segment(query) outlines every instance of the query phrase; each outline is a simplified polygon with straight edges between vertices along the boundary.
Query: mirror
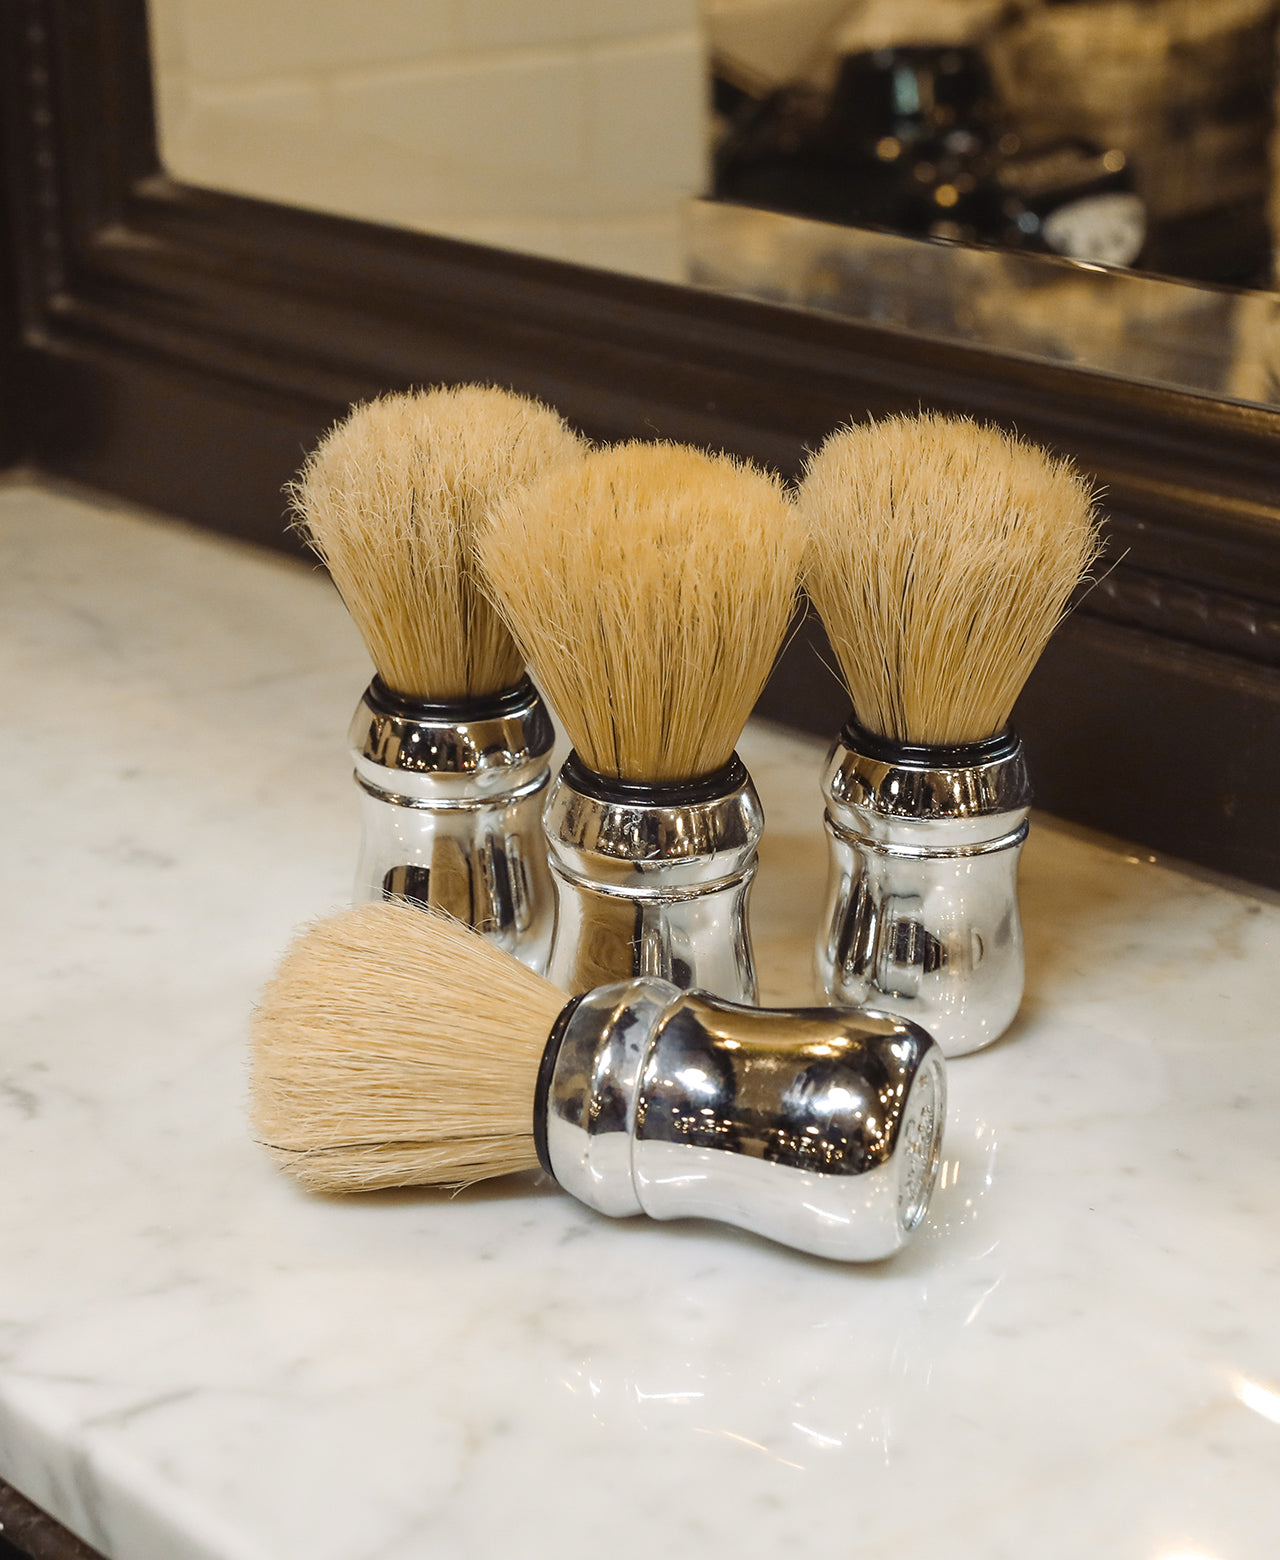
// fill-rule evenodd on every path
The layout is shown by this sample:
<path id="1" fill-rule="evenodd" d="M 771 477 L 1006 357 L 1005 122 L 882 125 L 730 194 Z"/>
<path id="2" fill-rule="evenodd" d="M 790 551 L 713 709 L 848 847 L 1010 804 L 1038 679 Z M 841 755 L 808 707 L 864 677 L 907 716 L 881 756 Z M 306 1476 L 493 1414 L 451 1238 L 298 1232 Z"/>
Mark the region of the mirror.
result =
<path id="1" fill-rule="evenodd" d="M 234 194 L 241 173 L 183 163 L 174 105 L 203 109 L 189 76 L 162 73 L 168 158 L 210 188 L 166 176 L 157 163 L 146 0 L 28 0 L 0 11 L 8 71 L 10 260 L 11 449 L 40 469 L 267 546 L 281 543 L 281 485 L 342 406 L 393 385 L 488 378 L 549 400 L 594 439 L 657 435 L 725 450 L 796 475 L 806 451 L 842 420 L 926 406 L 996 421 L 1074 458 L 1105 490 L 1114 567 L 1101 578 L 1042 659 L 1018 721 L 1035 743 L 1043 806 L 1219 867 L 1280 881 L 1273 802 L 1280 587 L 1275 461 L 1280 429 L 1265 370 L 1276 294 L 1167 280 L 1087 262 L 835 224 L 676 193 L 690 233 L 712 220 L 743 225 L 674 253 L 712 292 L 331 215 L 323 188 L 278 187 L 287 204 Z M 159 52 L 189 64 L 193 39 L 222 50 L 221 98 L 259 111 L 251 132 L 231 110 L 216 144 L 282 161 L 342 153 L 348 134 L 324 129 L 327 89 L 281 74 L 336 24 L 371 113 L 408 71 L 391 23 L 461 29 L 521 20 L 538 66 L 572 67 L 576 95 L 562 94 L 584 139 L 576 173 L 562 186 L 554 158 L 527 185 L 599 194 L 585 81 L 594 54 L 646 56 L 635 26 L 661 14 L 671 46 L 695 39 L 703 82 L 709 32 L 687 27 L 666 0 L 624 14 L 620 0 L 561 0 L 550 17 L 539 0 L 384 0 L 357 17 L 347 1 L 219 0 L 186 0 Z M 402 151 L 399 173 L 367 158 L 354 170 L 351 198 L 431 192 L 447 172 L 437 151 Z M 833 720 L 798 638 L 775 678 L 770 710 L 827 731 Z M 644 116 L 604 145 L 650 165 Z M 554 41 L 585 14 L 608 50 Z M 439 88 L 446 126 L 469 97 Z M 640 268 L 638 240 L 608 262 Z M 522 50 L 493 46 L 513 77 Z M 473 156 L 468 125 L 449 149 Z M 602 215 L 624 233 L 635 212 Z M 518 125 L 533 112 L 512 88 Z M 1172 0 L 1133 0 L 1147 15 Z"/>
<path id="2" fill-rule="evenodd" d="M 1272 199 L 1276 0 L 674 0 L 627 6 L 620 0 L 387 0 L 150 0 L 162 156 L 171 174 L 187 182 L 599 267 L 836 312 L 909 331 L 1249 403 L 1280 405 L 1280 302 L 1271 289 L 1280 197 Z"/>

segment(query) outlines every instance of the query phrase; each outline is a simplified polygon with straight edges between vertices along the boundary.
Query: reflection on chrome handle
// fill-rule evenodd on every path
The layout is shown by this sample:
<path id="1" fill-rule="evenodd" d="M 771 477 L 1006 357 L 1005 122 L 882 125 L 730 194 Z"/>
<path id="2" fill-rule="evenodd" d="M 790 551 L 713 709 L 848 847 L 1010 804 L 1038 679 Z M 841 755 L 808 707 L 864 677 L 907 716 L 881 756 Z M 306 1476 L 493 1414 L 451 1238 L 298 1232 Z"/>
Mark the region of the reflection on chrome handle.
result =
<path id="1" fill-rule="evenodd" d="M 642 1212 L 656 1218 L 703 1217 L 727 1222 L 813 1254 L 843 1260 L 877 1260 L 898 1250 L 923 1218 L 937 1174 L 946 1109 L 945 1068 L 938 1048 L 920 1027 L 882 1013 L 835 1009 L 761 1010 L 678 989 L 664 980 L 642 979 L 618 983 L 587 994 L 567 1017 L 545 1088 L 547 1167 L 565 1189 L 600 1212 L 620 1216 Z"/>
<path id="2" fill-rule="evenodd" d="M 991 1044 L 1011 1023 L 1022 997 L 1024 966 L 1016 881 L 1019 852 L 1026 835 L 1030 793 L 1020 744 L 1010 738 L 1005 748 L 970 766 L 892 762 L 854 750 L 843 739 L 834 746 L 823 781 L 830 862 L 826 905 L 817 947 L 818 985 L 823 994 L 836 1002 L 877 1007 L 913 1019 L 926 1027 L 950 1057 Z"/>
<path id="3" fill-rule="evenodd" d="M 527 680 L 504 696 L 451 707 L 394 700 L 375 681 L 356 710 L 350 738 L 362 808 L 362 830 L 354 893 L 357 902 L 388 897 L 411 899 L 445 912 L 470 925 L 539 972 L 546 968 L 554 911 L 541 819 L 553 732 L 543 703 Z"/>
<path id="4" fill-rule="evenodd" d="M 757 983 L 746 908 L 764 819 L 753 784 L 736 758 L 725 770 L 726 782 L 718 794 L 687 800 L 645 799 L 642 787 L 621 788 L 615 798 L 592 793 L 593 782 L 572 758 L 554 782 L 545 811 L 547 845 L 556 894 L 556 923 L 547 976 L 568 993 L 580 993 L 628 976 L 656 976 L 683 989 L 697 986 L 734 1000 L 754 1001 Z"/>

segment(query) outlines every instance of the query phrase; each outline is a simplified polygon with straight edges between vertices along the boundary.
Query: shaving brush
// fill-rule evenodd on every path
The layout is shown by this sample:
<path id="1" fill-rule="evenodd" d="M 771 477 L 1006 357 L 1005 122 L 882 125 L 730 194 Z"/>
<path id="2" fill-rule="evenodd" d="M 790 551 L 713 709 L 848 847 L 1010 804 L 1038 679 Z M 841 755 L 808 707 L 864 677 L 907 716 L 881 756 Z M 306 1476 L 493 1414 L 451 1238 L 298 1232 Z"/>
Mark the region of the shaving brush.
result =
<path id="1" fill-rule="evenodd" d="M 823 781 L 830 854 L 828 898 L 816 951 L 820 989 L 834 1001 L 873 1005 L 920 1021 L 952 1057 L 988 1045 L 1012 1022 L 1023 992 L 1023 951 L 1016 893 L 1017 859 L 1027 832 L 1031 791 L 1022 745 L 1008 724 L 1015 700 L 1099 548 L 1091 489 L 1069 464 L 1000 431 L 964 420 L 924 414 L 842 429 L 831 436 L 809 464 L 798 501 L 810 534 L 805 578 L 851 694 L 854 714 L 831 750 Z"/>
<path id="2" fill-rule="evenodd" d="M 641 973 L 750 1002 L 757 991 L 746 906 L 763 820 L 757 793 L 733 748 L 771 669 L 793 610 L 804 544 L 801 526 L 777 479 L 740 462 L 679 446 L 633 443 L 593 453 L 573 467 L 560 468 L 502 501 L 478 545 L 487 580 L 522 650 L 572 739 L 574 749 L 551 788 L 544 816 L 557 908 L 548 977 L 572 993 Z"/>
<path id="3" fill-rule="evenodd" d="M 481 930 L 537 969 L 545 964 L 554 909 L 539 819 L 554 733 L 545 705 L 524 672 L 524 659 L 478 583 L 474 536 L 503 495 L 553 466 L 580 457 L 583 445 L 555 413 L 538 403 L 495 388 L 468 386 L 392 395 L 354 409 L 312 452 L 292 493 L 300 529 L 327 567 L 366 644 L 377 673 L 356 710 L 349 736 L 362 803 L 362 837 L 354 898 L 401 897 L 445 910 Z"/>
<path id="4" fill-rule="evenodd" d="M 313 926 L 295 942 L 266 991 L 254 1019 L 251 1094 L 254 1129 L 281 1166 L 313 1190 L 341 1193 L 414 1184 L 453 1186 L 541 1165 L 564 1189 L 604 1215 L 717 1218 L 819 1256 L 870 1261 L 898 1250 L 924 1216 L 937 1172 L 945 1114 L 945 1073 L 940 1051 L 918 1026 L 889 1016 L 830 1009 L 765 1011 L 725 1002 L 651 976 L 616 982 L 566 1003 L 564 993 L 455 921 L 394 903 L 366 904 Z"/>

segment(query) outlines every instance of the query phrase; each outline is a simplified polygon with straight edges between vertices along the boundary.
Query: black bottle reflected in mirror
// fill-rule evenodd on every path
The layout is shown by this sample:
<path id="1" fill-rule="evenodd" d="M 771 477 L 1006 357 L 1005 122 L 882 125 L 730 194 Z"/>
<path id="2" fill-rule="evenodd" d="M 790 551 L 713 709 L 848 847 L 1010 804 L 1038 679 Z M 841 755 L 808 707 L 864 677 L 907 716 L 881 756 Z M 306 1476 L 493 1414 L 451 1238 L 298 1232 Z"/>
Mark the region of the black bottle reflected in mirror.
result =
<path id="1" fill-rule="evenodd" d="M 897 233 L 1050 252 L 1097 263 L 1129 266 L 1138 260 L 1145 236 L 1145 216 L 1126 153 L 1076 140 L 1029 148 L 1003 113 L 982 55 L 972 48 L 911 46 L 846 55 L 829 93 L 793 84 L 756 101 L 723 80 L 717 82 L 715 103 L 723 130 L 715 161 L 714 197 L 839 223 L 883 228 Z"/>

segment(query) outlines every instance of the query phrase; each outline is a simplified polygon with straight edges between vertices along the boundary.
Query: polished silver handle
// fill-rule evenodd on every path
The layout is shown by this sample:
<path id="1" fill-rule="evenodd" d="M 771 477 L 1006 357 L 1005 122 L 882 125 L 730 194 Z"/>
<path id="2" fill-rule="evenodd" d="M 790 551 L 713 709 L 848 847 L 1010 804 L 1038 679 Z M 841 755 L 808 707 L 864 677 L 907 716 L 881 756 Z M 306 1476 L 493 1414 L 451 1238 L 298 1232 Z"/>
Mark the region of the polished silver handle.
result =
<path id="1" fill-rule="evenodd" d="M 841 739 L 832 750 L 823 781 L 829 849 L 828 885 L 816 950 L 818 990 L 831 1001 L 876 1007 L 918 1021 L 951 1057 L 991 1044 L 1009 1026 L 1018 1008 L 1024 984 L 1024 954 L 1017 894 L 1018 855 L 1026 836 L 1030 791 L 1020 742 L 1008 736 L 973 748 L 898 761 L 869 742 L 866 750 Z"/>
<path id="2" fill-rule="evenodd" d="M 555 908 L 541 819 L 554 733 L 544 705 L 527 678 L 513 690 L 490 699 L 439 705 L 395 699 L 375 680 L 356 709 L 349 738 L 361 800 L 361 835 L 354 893 L 356 902 L 401 897 L 443 911 L 479 931 L 540 973 L 546 968 Z"/>
<path id="3" fill-rule="evenodd" d="M 940 1050 L 918 1026 L 885 1014 L 838 1009 L 760 1010 L 652 979 L 617 983 L 588 994 L 569 1012 L 549 1051 L 540 1103 L 547 1167 L 564 1188 L 596 1210 L 618 1217 L 642 1212 L 656 1218 L 702 1217 L 727 1222 L 813 1254 L 841 1260 L 876 1260 L 898 1251 L 924 1217 L 938 1168 L 946 1110 L 945 1068 Z"/>
<path id="4" fill-rule="evenodd" d="M 555 885 L 556 919 L 547 977 L 569 993 L 579 993 L 628 976 L 655 976 L 683 988 L 698 987 L 735 1000 L 754 1001 L 757 987 L 748 916 L 749 892 L 755 873 L 764 816 L 753 783 L 736 757 L 717 781 L 689 787 L 623 785 L 595 777 L 571 756 L 552 786 L 545 813 L 548 858 Z"/>

